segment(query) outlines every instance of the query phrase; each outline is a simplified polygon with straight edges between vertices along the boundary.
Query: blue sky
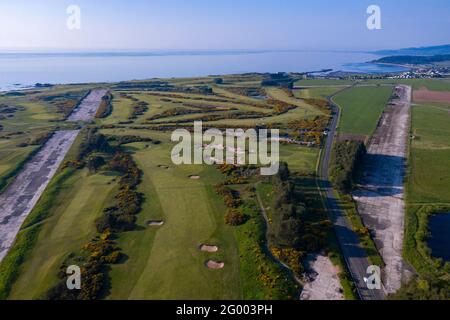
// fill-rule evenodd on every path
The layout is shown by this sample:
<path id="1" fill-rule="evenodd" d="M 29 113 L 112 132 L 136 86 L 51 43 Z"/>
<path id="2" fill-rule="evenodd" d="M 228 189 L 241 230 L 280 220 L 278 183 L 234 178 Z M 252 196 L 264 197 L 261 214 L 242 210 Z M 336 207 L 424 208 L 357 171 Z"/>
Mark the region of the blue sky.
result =
<path id="1" fill-rule="evenodd" d="M 129 50 L 144 49 L 310 49 L 363 50 L 396 48 L 450 43 L 450 0 L 369 0 L 312 0 L 129 0 L 125 1 L 113 0 L 106 1 L 80 0 L 2 0 L 0 4 L 0 48 L 43 49 L 125 49 Z M 380 5 L 382 16 L 382 30 L 369 31 L 366 27 L 366 8 L 372 4 Z M 73 3 L 81 8 L 81 30 L 68 30 L 66 26 L 66 8 Z"/>

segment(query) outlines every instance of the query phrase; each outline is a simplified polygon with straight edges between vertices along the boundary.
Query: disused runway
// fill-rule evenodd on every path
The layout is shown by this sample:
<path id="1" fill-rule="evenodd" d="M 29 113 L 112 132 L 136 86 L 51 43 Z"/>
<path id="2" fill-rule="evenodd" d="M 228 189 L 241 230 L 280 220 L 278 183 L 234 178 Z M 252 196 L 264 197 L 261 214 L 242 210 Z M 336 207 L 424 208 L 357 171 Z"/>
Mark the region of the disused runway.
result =
<path id="1" fill-rule="evenodd" d="M 102 98 L 106 93 L 108 89 L 94 89 L 89 93 L 75 109 L 68 118 L 67 121 L 75 122 L 78 121 L 89 121 L 93 119 L 97 111 Z"/>
<path id="2" fill-rule="evenodd" d="M 411 87 L 400 85 L 394 89 L 393 99 L 385 109 L 378 126 L 368 146 L 368 153 L 363 165 L 361 181 L 353 195 L 357 203 L 358 210 L 366 226 L 370 229 L 378 249 L 386 265 L 382 273 L 384 287 L 387 293 L 394 293 L 400 288 L 405 267 L 402 257 L 402 253 L 404 230 L 404 214 L 405 210 L 404 199 L 404 186 L 403 188 L 408 147 L 409 126 L 410 122 Z"/>
<path id="3" fill-rule="evenodd" d="M 33 158 L 17 176 L 4 193 L 0 195 L 0 262 L 11 246 L 23 222 L 35 205 L 59 166 L 63 160 L 67 151 L 70 147 L 78 134 L 77 130 L 69 131 L 58 131 L 47 141 L 45 145 Z"/>
<path id="4" fill-rule="evenodd" d="M 64 131 L 56 131 L 39 151 L 25 166 L 12 182 L 0 196 L 0 262 L 1 262 L 13 244 L 17 234 L 21 226 L 36 204 L 65 157 L 66 154 L 77 137 L 79 130 L 68 130 Z M 95 114 L 100 104 L 102 98 L 107 91 L 103 89 L 95 89 L 83 100 L 67 121 L 90 121 Z"/>

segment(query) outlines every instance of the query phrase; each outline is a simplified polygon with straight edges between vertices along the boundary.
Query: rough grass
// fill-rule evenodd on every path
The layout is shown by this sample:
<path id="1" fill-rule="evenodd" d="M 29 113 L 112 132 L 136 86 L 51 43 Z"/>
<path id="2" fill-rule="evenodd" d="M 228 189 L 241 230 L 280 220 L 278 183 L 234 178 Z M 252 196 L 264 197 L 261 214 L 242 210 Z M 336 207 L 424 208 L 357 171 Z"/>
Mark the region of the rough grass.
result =
<path id="1" fill-rule="evenodd" d="M 302 99 L 320 99 L 325 100 L 330 96 L 343 89 L 342 87 L 318 87 L 316 88 L 311 88 L 297 89 L 293 90 L 295 97 Z"/>
<path id="2" fill-rule="evenodd" d="M 50 199 L 45 204 L 45 216 L 39 216 L 32 213 L 24 224 L 24 228 L 31 228 L 38 223 L 43 222 L 34 247 L 26 261 L 21 267 L 21 271 L 12 288 L 10 299 L 35 299 L 40 297 L 54 284 L 60 266 L 65 257 L 72 252 L 76 251 L 96 234 L 95 225 L 95 219 L 101 215 L 103 209 L 110 204 L 113 199 L 113 192 L 115 184 L 110 182 L 114 177 L 99 174 L 89 175 L 85 169 L 76 171 L 71 175 L 57 184 L 57 190 L 52 193 L 52 189 L 44 194 Z"/>

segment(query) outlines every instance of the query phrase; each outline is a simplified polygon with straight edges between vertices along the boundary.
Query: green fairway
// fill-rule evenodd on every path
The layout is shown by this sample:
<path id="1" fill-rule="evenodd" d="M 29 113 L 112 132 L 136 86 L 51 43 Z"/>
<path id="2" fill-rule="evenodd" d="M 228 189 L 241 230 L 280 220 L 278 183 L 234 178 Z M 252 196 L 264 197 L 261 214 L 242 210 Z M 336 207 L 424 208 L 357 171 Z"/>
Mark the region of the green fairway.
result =
<path id="1" fill-rule="evenodd" d="M 265 88 L 269 96 L 273 98 L 287 103 L 298 107 L 298 116 L 307 117 L 311 117 L 324 114 L 320 110 L 308 104 L 304 101 L 288 95 L 284 90 L 277 88 L 267 87 L 269 88 Z"/>
<path id="2" fill-rule="evenodd" d="M 130 146 L 135 149 L 134 157 L 144 173 L 144 179 L 141 190 L 145 195 L 146 200 L 139 220 L 142 230 L 125 233 L 118 238 L 118 243 L 129 258 L 122 264 L 112 266 L 111 276 L 112 284 L 110 299 L 235 299 L 242 298 L 239 270 L 239 257 L 232 228 L 224 225 L 223 216 L 225 209 L 220 198 L 213 192 L 212 185 L 219 181 L 220 175 L 213 167 L 183 166 L 172 166 L 168 144 L 147 148 L 141 142 Z M 225 262 L 225 267 L 220 270 L 208 270 L 203 263 L 208 259 L 214 259 Z M 207 254 L 200 251 L 198 246 L 203 243 L 214 244 L 220 248 L 217 253 Z M 161 227 L 148 227 L 145 222 L 152 219 L 162 219 L 166 223 Z M 190 175 L 201 175 L 199 180 L 188 179 Z M 157 167 L 166 164 L 169 168 Z"/>
<path id="3" fill-rule="evenodd" d="M 344 91 L 335 96 L 334 100 L 341 108 L 342 112 L 339 127 L 339 132 L 342 134 L 349 134 L 370 136 L 374 131 L 376 127 L 383 110 L 387 104 L 392 92 L 392 87 L 355 87 Z"/>

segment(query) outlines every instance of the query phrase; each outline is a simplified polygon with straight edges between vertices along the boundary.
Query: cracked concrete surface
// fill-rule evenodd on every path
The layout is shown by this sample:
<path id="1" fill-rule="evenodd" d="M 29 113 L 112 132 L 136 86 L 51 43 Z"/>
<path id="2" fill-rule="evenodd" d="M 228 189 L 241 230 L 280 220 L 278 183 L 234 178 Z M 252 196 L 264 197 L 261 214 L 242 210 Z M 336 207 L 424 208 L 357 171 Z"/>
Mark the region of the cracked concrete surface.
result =
<path id="1" fill-rule="evenodd" d="M 378 126 L 368 146 L 368 153 L 363 164 L 361 181 L 353 195 L 357 203 L 358 210 L 365 224 L 370 230 L 379 251 L 386 265 L 382 273 L 383 284 L 387 293 L 394 293 L 400 288 L 405 269 L 402 253 L 404 230 L 404 214 L 405 210 L 404 199 L 404 180 L 407 154 L 410 119 L 411 87 L 400 85 L 395 87 L 392 100 L 385 109 Z"/>
<path id="2" fill-rule="evenodd" d="M 79 121 L 89 121 L 93 119 L 97 111 L 102 98 L 106 94 L 108 90 L 106 89 L 93 89 L 83 100 L 80 104 L 76 107 L 66 121 L 74 122 Z"/>
<path id="3" fill-rule="evenodd" d="M 66 154 L 77 137 L 79 130 L 68 130 L 66 131 L 56 131 L 36 155 L 34 155 L 12 182 L 0 196 L 0 262 L 1 262 L 13 244 L 22 224 L 34 207 L 64 159 Z M 71 115 L 67 121 L 90 121 L 94 116 L 100 104 L 102 96 L 108 91 L 104 89 L 95 89 L 84 99 Z"/>
<path id="4" fill-rule="evenodd" d="M 57 131 L 53 135 L 46 143 L 44 147 L 29 161 L 8 187 L 5 192 L 0 195 L 0 261 L 2 260 L 12 245 L 17 234 L 22 224 L 37 202 L 61 163 L 70 147 L 78 134 L 79 130 L 72 130 L 70 131 Z"/>

